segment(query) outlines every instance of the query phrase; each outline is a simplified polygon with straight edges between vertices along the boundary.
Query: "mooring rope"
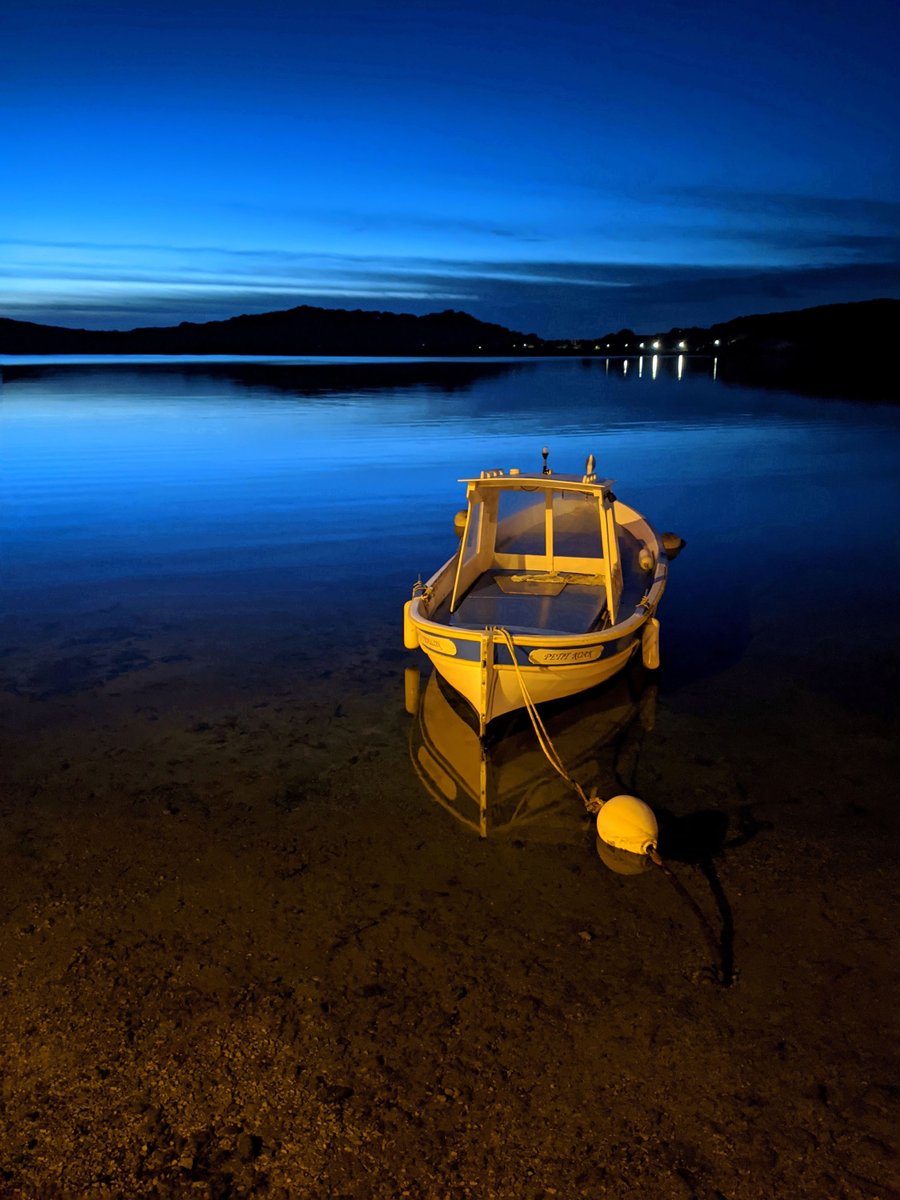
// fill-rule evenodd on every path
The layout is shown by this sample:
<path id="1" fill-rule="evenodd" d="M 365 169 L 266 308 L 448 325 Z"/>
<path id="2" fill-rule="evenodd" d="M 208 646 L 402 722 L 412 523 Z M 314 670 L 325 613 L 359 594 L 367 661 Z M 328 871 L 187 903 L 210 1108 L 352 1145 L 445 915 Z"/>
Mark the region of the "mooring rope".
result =
<path id="1" fill-rule="evenodd" d="M 552 741 L 528 689 L 516 655 L 514 639 L 508 630 L 502 627 L 496 627 L 495 631 L 507 646 L 520 688 L 527 712 L 531 720 L 540 746 L 547 759 L 556 771 L 581 799 L 587 811 L 593 813 L 599 812 L 602 802 L 594 795 L 588 797 L 582 787 L 568 772 Z"/>
<path id="2" fill-rule="evenodd" d="M 698 919 L 713 956 L 713 967 L 718 981 L 724 986 L 729 986 L 730 982 L 727 976 L 721 942 L 706 915 L 665 861 L 659 854 L 655 847 L 651 847 L 648 854 L 651 860 L 665 875 L 677 893 Z"/>
<path id="3" fill-rule="evenodd" d="M 604 802 L 597 797 L 595 788 L 590 797 L 566 769 L 552 741 L 528 689 L 516 656 L 514 640 L 509 631 L 502 627 L 495 627 L 495 631 L 506 645 L 509 652 L 525 704 L 540 746 L 547 759 L 556 771 L 579 796 L 588 812 L 598 813 Z M 698 919 L 713 956 L 713 968 L 719 982 L 726 986 L 731 982 L 726 976 L 721 944 L 706 915 L 665 861 L 659 854 L 654 844 L 648 848 L 648 857 L 664 874 L 680 897 Z"/>

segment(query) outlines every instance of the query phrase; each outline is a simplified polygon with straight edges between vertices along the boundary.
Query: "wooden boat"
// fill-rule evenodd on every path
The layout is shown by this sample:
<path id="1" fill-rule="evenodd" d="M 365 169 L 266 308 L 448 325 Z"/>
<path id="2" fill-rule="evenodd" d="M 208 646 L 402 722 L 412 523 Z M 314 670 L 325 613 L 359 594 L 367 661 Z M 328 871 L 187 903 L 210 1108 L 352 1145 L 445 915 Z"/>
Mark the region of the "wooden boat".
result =
<path id="1" fill-rule="evenodd" d="M 641 647 L 646 667 L 658 666 L 658 622 L 654 616 L 667 580 L 667 557 L 660 538 L 644 517 L 614 496 L 611 480 L 598 478 L 590 455 L 583 475 L 556 475 L 549 469 L 545 447 L 543 470 L 533 474 L 495 469 L 466 480 L 467 510 L 457 516 L 461 534 L 459 550 L 424 583 L 418 581 L 404 611 L 404 642 L 408 648 L 420 647 L 443 678 L 474 708 L 481 738 L 491 720 L 505 713 L 579 693 L 615 675 Z"/>

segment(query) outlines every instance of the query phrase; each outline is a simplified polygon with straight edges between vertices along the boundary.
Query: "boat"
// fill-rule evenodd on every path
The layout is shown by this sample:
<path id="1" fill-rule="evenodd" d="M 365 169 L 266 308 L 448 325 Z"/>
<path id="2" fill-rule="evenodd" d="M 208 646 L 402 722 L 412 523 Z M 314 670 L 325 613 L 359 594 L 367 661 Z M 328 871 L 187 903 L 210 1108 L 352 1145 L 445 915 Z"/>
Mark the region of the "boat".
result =
<path id="1" fill-rule="evenodd" d="M 668 561 L 662 538 L 642 515 L 614 496 L 612 480 L 597 477 L 594 456 L 589 455 L 582 475 L 554 474 L 548 463 L 549 450 L 544 446 L 540 471 L 490 469 L 465 480 L 467 509 L 456 516 L 459 550 L 424 583 L 418 579 L 404 608 L 404 643 L 408 649 L 421 648 L 442 678 L 466 700 L 475 712 L 479 737 L 484 737 L 491 722 L 506 713 L 578 694 L 616 675 L 639 650 L 648 669 L 659 666 L 657 608 L 666 586 Z"/>
<path id="2" fill-rule="evenodd" d="M 524 713 L 511 713 L 493 724 L 489 744 L 479 738 L 471 707 L 432 669 L 425 686 L 407 687 L 407 708 L 413 718 L 409 743 L 411 764 L 428 795 L 464 827 L 484 838 L 527 837 L 528 841 L 578 844 L 584 839 L 586 813 L 573 798 L 572 791 L 547 760 Z M 625 671 L 585 695 L 556 702 L 543 708 L 543 716 L 558 752 L 585 787 L 596 784 L 606 787 L 617 776 L 618 764 L 654 724 L 655 688 L 639 663 L 633 659 Z"/>

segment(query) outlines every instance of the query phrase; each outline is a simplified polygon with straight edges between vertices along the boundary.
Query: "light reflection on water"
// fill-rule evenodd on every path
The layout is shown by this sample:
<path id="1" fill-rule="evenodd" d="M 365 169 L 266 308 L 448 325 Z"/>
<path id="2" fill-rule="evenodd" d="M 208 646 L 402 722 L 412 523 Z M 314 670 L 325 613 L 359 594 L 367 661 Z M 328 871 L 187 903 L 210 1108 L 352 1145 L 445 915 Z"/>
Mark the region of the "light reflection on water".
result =
<path id="1" fill-rule="evenodd" d="M 899 549 L 892 519 L 900 507 L 897 409 L 725 387 L 713 380 L 711 362 L 652 355 L 651 369 L 608 371 L 604 361 L 401 363 L 253 363 L 5 367 L 0 414 L 3 602 L 6 616 L 78 612 L 139 595 L 144 606 L 182 604 L 194 614 L 232 608 L 271 624 L 300 621 L 313 637 L 327 629 L 333 654 L 359 642 L 361 619 L 397 620 L 411 580 L 440 564 L 455 548 L 451 517 L 463 501 L 458 479 L 487 467 L 537 468 L 546 442 L 556 471 L 580 470 L 589 451 L 597 455 L 597 472 L 616 479 L 616 492 L 657 525 L 685 536 L 689 548 L 673 569 L 660 616 L 675 633 L 671 678 L 738 657 L 759 628 L 819 611 L 842 616 L 860 609 L 859 563 L 877 565 L 879 591 L 897 590 Z M 352 630 L 335 617 L 336 596 L 355 612 Z"/>

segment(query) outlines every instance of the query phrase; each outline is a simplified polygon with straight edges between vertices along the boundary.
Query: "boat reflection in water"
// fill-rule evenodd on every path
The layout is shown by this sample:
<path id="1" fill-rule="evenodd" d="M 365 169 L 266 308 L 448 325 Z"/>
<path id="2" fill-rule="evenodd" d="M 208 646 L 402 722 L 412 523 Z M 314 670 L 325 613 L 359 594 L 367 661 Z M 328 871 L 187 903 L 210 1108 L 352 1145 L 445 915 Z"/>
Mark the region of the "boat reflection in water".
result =
<path id="1" fill-rule="evenodd" d="M 407 669 L 407 709 L 415 717 L 410 734 L 410 756 L 417 775 L 432 798 L 468 828 L 482 837 L 527 836 L 529 840 L 560 843 L 583 840 L 594 822 L 578 798 L 545 757 L 527 715 L 520 711 L 496 722 L 489 742 L 481 743 L 470 707 L 433 671 L 422 689 L 417 669 Z M 617 782 L 617 766 L 654 723 L 656 687 L 647 683 L 649 675 L 638 661 L 614 679 L 576 697 L 541 706 L 541 714 L 555 748 L 570 774 L 588 792 L 595 786 L 602 797 L 623 790 Z"/>

